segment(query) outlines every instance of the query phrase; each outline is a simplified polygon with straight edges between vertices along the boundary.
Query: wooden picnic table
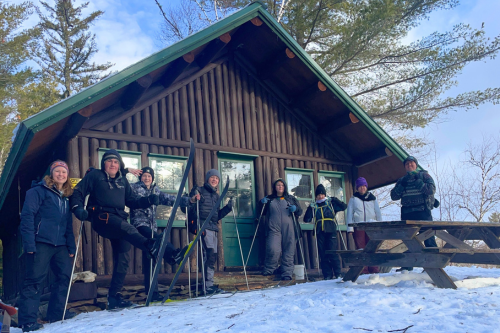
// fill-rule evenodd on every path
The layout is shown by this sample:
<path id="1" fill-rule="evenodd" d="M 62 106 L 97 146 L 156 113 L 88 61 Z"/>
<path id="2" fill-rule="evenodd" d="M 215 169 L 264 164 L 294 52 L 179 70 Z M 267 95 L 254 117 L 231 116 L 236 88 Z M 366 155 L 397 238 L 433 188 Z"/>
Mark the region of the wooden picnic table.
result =
<path id="1" fill-rule="evenodd" d="M 450 263 L 485 264 L 500 265 L 500 223 L 433 221 L 407 221 L 370 222 L 354 223 L 350 225 L 365 231 L 370 239 L 366 246 L 363 250 L 351 251 L 327 251 L 327 253 L 339 253 L 349 269 L 344 277 L 344 281 L 356 281 L 365 266 L 396 267 L 423 267 L 438 288 L 457 288 L 453 282 L 443 269 Z M 442 247 L 432 248 L 424 248 L 423 241 L 433 236 L 439 238 L 447 243 Z M 402 243 L 388 250 L 378 250 L 385 240 L 401 240 Z M 488 248 L 482 249 L 476 249 L 463 241 L 467 240 L 482 240 Z"/>

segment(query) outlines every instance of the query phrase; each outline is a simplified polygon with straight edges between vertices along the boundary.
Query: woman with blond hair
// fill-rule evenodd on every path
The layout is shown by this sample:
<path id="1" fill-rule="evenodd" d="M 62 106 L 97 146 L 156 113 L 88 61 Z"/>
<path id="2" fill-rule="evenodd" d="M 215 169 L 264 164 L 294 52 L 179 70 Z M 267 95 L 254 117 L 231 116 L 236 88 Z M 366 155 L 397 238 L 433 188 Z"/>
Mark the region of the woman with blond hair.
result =
<path id="1" fill-rule="evenodd" d="M 51 294 L 46 319 L 50 322 L 61 320 L 63 315 L 66 297 L 70 281 L 71 267 L 71 258 L 76 252 L 76 248 L 72 224 L 72 216 L 68 199 L 73 193 L 68 175 L 69 171 L 68 165 L 62 161 L 55 161 L 50 166 L 50 174 L 26 192 L 26 196 L 21 215 L 21 223 L 20 227 L 22 236 L 26 267 L 25 278 L 19 300 L 19 323 L 24 332 L 34 331 L 44 327 L 36 321 L 40 301 L 41 287 L 50 266 L 55 276 L 55 280 L 51 288 Z M 66 312 L 65 320 L 76 315 L 72 312 Z"/>

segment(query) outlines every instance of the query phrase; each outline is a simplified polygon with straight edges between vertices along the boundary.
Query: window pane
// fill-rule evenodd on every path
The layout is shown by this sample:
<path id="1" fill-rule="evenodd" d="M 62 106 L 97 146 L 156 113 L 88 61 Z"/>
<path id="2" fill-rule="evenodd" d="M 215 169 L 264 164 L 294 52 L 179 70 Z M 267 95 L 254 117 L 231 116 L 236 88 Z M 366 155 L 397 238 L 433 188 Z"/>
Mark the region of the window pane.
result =
<path id="1" fill-rule="evenodd" d="M 327 196 L 331 197 L 335 197 L 344 202 L 345 202 L 345 198 L 342 181 L 342 178 L 330 176 L 320 175 L 320 183 L 324 185 L 327 193 Z M 339 212 L 336 216 L 338 224 L 341 225 L 345 225 L 345 212 Z"/>
<path id="2" fill-rule="evenodd" d="M 125 168 L 129 168 L 140 169 L 140 161 L 138 157 L 126 156 L 122 155 L 122 159 L 125 165 Z M 134 183 L 140 180 L 138 177 L 130 173 L 127 173 L 126 177 L 129 183 Z"/>
<path id="3" fill-rule="evenodd" d="M 230 183 L 230 189 L 224 201 L 224 205 L 228 202 L 230 197 L 233 197 L 234 203 L 234 208 L 236 217 L 253 217 L 254 213 L 253 191 L 252 184 L 252 162 L 228 161 L 221 161 L 221 173 L 223 180 L 221 185 L 225 187 L 225 181 L 229 175 Z"/>
<path id="4" fill-rule="evenodd" d="M 293 195 L 298 198 L 312 199 L 312 193 L 311 178 L 310 174 L 287 173 L 286 178 L 289 193 Z"/>
<path id="5" fill-rule="evenodd" d="M 173 207 L 161 205 L 157 207 L 156 219 L 163 220 L 168 220 L 172 211 Z M 181 220 L 185 221 L 186 219 L 186 215 L 182 212 L 180 208 L 178 208 L 175 220 Z"/>
<path id="6" fill-rule="evenodd" d="M 178 191 L 182 179 L 184 167 L 184 162 L 173 161 L 163 160 L 150 159 L 151 163 L 151 167 L 155 173 L 155 181 L 158 187 L 163 190 L 174 191 Z"/>
<path id="7" fill-rule="evenodd" d="M 306 211 L 310 204 L 310 201 L 303 200 L 299 200 L 299 204 L 303 211 L 302 214 L 298 220 L 300 221 L 298 222 L 304 222 L 303 219 Z"/>

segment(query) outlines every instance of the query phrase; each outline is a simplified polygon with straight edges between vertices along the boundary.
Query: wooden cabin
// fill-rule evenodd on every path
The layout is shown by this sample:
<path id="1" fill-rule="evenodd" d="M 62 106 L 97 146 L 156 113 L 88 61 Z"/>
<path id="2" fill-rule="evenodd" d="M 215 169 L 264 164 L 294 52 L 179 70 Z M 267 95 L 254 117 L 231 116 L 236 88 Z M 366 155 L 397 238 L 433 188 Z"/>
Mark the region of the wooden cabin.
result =
<path id="1" fill-rule="evenodd" d="M 408 154 L 389 136 L 334 82 L 268 13 L 261 3 L 256 2 L 201 31 L 123 70 L 22 122 L 17 130 L 11 151 L 0 179 L 0 235 L 3 246 L 3 271 L 4 299 L 12 299 L 19 293 L 24 271 L 21 241 L 18 231 L 20 210 L 32 180 L 41 178 L 50 162 L 57 158 L 67 160 L 70 166 L 70 177 L 78 181 L 89 167 L 99 167 L 101 154 L 108 148 L 119 149 L 127 167 L 140 168 L 148 165 L 155 169 L 157 185 L 164 191 L 175 194 L 188 155 L 189 139 L 193 138 L 196 149 L 194 164 L 190 172 L 186 192 L 195 185 L 203 185 L 206 170 L 216 168 L 231 181 L 229 196 L 236 198 L 235 211 L 245 257 L 248 252 L 260 212 L 256 212 L 256 202 L 272 191 L 272 183 L 280 177 L 287 180 L 289 191 L 299 199 L 303 209 L 314 199 L 314 189 L 320 183 L 324 184 L 329 194 L 347 201 L 353 194 L 353 182 L 359 176 L 365 177 L 372 189 L 393 183 L 405 173 L 401 162 Z M 101 275 L 112 274 L 112 255 L 110 242 L 97 235 L 86 222 L 76 271 L 89 270 Z M 242 265 L 232 214 L 221 220 L 219 236 L 218 271 Z M 311 224 L 302 224 L 306 267 L 317 268 L 315 242 Z M 171 241 L 176 247 L 187 244 L 189 236 L 185 227 L 185 215 L 179 210 L 176 215 Z M 263 254 L 263 236 L 260 232 L 248 265 L 258 266 Z M 132 259 L 129 274 L 142 274 L 141 250 L 132 249 Z M 171 207 L 160 207 L 158 217 L 159 226 L 164 226 L 171 213 Z M 173 268 L 165 263 L 162 273 L 171 273 Z M 340 227 L 346 239 L 345 224 L 340 215 Z M 74 219 L 74 231 L 78 232 L 79 222 Z M 353 240 L 349 237 L 347 247 L 353 248 Z"/>

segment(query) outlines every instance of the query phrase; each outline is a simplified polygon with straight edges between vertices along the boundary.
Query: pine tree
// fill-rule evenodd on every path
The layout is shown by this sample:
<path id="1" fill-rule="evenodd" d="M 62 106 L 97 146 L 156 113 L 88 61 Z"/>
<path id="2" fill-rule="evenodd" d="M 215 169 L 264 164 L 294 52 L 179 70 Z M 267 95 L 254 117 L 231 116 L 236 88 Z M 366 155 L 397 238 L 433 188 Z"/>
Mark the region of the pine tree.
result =
<path id="1" fill-rule="evenodd" d="M 49 15 L 44 15 L 41 10 L 36 9 L 41 21 L 39 25 L 42 33 L 41 45 L 34 50 L 37 58 L 37 63 L 42 67 L 43 73 L 63 86 L 62 96 L 65 98 L 78 91 L 97 82 L 106 76 L 105 72 L 111 67 L 112 63 L 101 64 L 91 63 L 92 56 L 98 52 L 95 35 L 89 32 L 90 27 L 104 12 L 96 10 L 86 17 L 82 17 L 82 10 L 88 7 L 88 1 L 75 8 L 72 0 L 57 0 L 53 8 L 46 2 L 40 2 Z"/>

